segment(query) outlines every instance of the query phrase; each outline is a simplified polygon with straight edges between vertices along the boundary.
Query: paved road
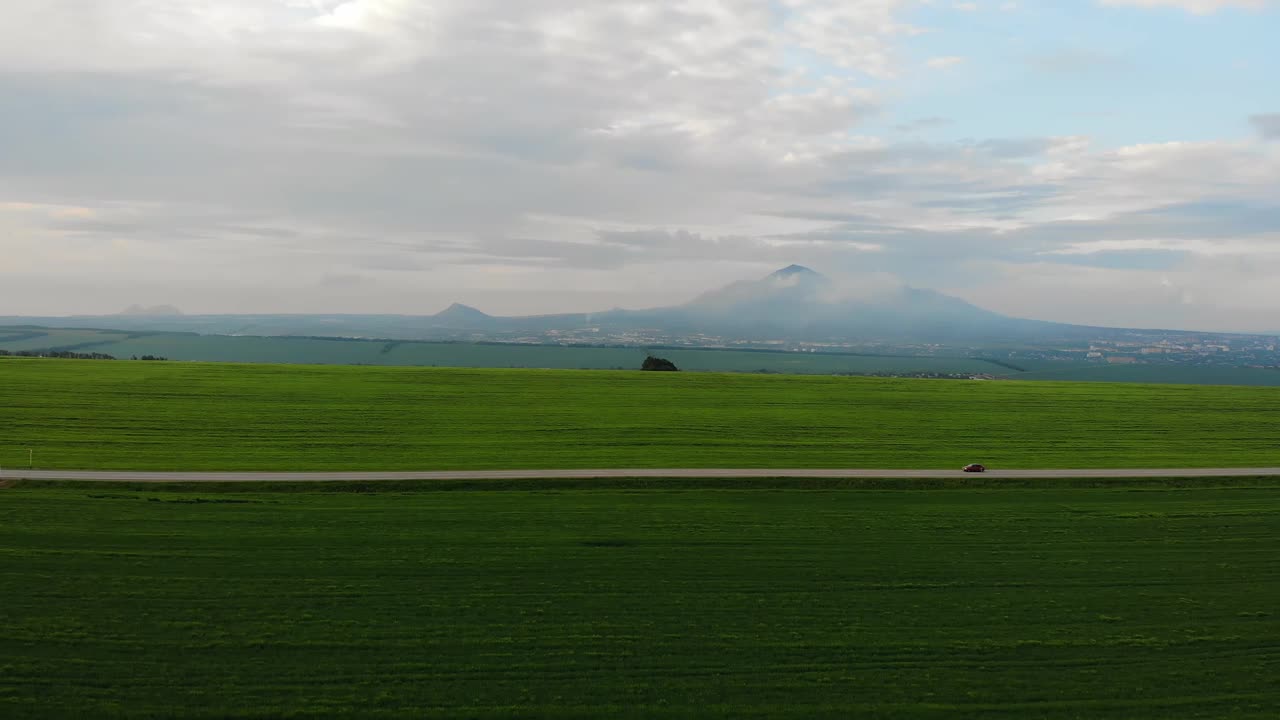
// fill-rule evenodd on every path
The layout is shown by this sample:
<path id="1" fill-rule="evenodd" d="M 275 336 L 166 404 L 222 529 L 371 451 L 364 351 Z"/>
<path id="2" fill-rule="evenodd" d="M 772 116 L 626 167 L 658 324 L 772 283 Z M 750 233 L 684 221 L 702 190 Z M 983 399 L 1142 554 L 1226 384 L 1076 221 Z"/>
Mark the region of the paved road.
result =
<path id="1" fill-rule="evenodd" d="M 547 479 L 577 478 L 588 479 L 620 478 L 901 478 L 938 479 L 964 477 L 959 470 L 846 469 L 604 469 L 359 472 L 172 472 L 6 470 L 0 471 L 0 481 L 20 479 L 116 482 L 326 482 L 349 481 Z M 1252 476 L 1280 476 L 1280 468 L 1180 468 L 1176 469 L 1069 469 L 989 470 L 986 477 L 1028 479 L 1047 478 L 1231 477 Z"/>

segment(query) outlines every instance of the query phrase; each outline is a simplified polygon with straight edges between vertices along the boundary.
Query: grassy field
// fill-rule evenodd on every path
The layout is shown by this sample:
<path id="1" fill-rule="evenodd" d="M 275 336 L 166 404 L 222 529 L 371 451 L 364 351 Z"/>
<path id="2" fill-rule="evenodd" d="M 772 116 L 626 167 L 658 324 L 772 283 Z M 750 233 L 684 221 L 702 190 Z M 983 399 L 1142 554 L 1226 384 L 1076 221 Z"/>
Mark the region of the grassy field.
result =
<path id="1" fill-rule="evenodd" d="M 1280 534 L 1280 487 L 1255 485 L 1079 488 L 1049 483 L 1035 489 L 776 491 L 772 490 L 404 492 L 221 492 L 20 486 L 0 492 L 0 716 L 7 718 L 153 717 L 461 717 L 1126 718 L 1276 718 L 1280 712 L 1280 577 L 1274 541 Z"/>
<path id="2" fill-rule="evenodd" d="M 949 468 L 976 461 L 1000 468 L 1280 466 L 1275 418 L 1280 415 L 1280 389 L 1263 388 L 882 379 L 728 374 L 440 369 L 7 359 L 0 359 L 0 395 L 5 404 L 0 432 L 0 467 L 26 466 L 30 447 L 38 469 L 266 470 L 387 470 L 651 467 L 802 467 Z"/>
<path id="3" fill-rule="evenodd" d="M 1029 372 L 1011 374 L 1008 379 L 1048 381 L 1056 381 L 1172 383 L 1216 385 L 1280 386 L 1280 369 L 1214 366 L 1172 365 L 1082 365 L 1056 368 L 1049 365 L 1034 366 Z"/>

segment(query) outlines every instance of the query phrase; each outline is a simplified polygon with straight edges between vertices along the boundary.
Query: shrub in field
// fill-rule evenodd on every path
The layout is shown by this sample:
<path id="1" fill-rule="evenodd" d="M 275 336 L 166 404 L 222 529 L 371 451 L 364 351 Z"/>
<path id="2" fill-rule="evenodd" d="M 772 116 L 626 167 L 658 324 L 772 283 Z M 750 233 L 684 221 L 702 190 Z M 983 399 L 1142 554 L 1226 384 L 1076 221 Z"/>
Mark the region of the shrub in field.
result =
<path id="1" fill-rule="evenodd" d="M 645 371 L 679 371 L 674 363 L 669 360 L 649 355 L 644 361 L 641 369 Z"/>

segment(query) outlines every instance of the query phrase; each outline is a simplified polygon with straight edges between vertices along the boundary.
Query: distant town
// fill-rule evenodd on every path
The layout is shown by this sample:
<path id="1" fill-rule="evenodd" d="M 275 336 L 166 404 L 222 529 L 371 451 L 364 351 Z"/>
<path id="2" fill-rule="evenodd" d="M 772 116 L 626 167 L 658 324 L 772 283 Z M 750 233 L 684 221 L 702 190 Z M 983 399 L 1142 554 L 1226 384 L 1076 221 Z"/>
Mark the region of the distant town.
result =
<path id="1" fill-rule="evenodd" d="M 1273 335 L 1250 335 L 1158 330 L 1120 330 L 1100 329 L 1097 338 L 1048 341 L 1036 346 L 995 347 L 989 344 L 904 343 L 881 340 L 854 340 L 806 341 L 777 338 L 740 338 L 697 333 L 680 334 L 658 329 L 611 330 L 597 326 L 577 329 L 518 334 L 479 332 L 459 332 L 449 339 L 477 342 L 498 342 L 537 345 L 623 346 L 785 351 L 792 352 L 952 357 L 965 355 L 1005 361 L 1016 370 L 1018 361 L 1084 362 L 1106 365 L 1154 364 L 1265 368 L 1280 368 L 1280 337 Z"/>

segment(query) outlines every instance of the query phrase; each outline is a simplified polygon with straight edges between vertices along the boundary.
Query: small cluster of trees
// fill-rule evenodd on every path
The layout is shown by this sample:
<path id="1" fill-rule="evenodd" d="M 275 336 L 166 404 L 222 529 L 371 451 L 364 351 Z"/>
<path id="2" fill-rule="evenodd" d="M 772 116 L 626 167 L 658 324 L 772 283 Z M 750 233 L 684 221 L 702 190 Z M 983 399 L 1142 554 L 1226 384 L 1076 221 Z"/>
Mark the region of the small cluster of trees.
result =
<path id="1" fill-rule="evenodd" d="M 131 358 L 132 360 L 153 361 L 165 361 L 169 358 L 158 356 L 149 355 L 137 356 L 132 356 Z"/>
<path id="2" fill-rule="evenodd" d="M 674 363 L 669 360 L 649 355 L 644 361 L 641 369 L 645 371 L 679 371 Z"/>

